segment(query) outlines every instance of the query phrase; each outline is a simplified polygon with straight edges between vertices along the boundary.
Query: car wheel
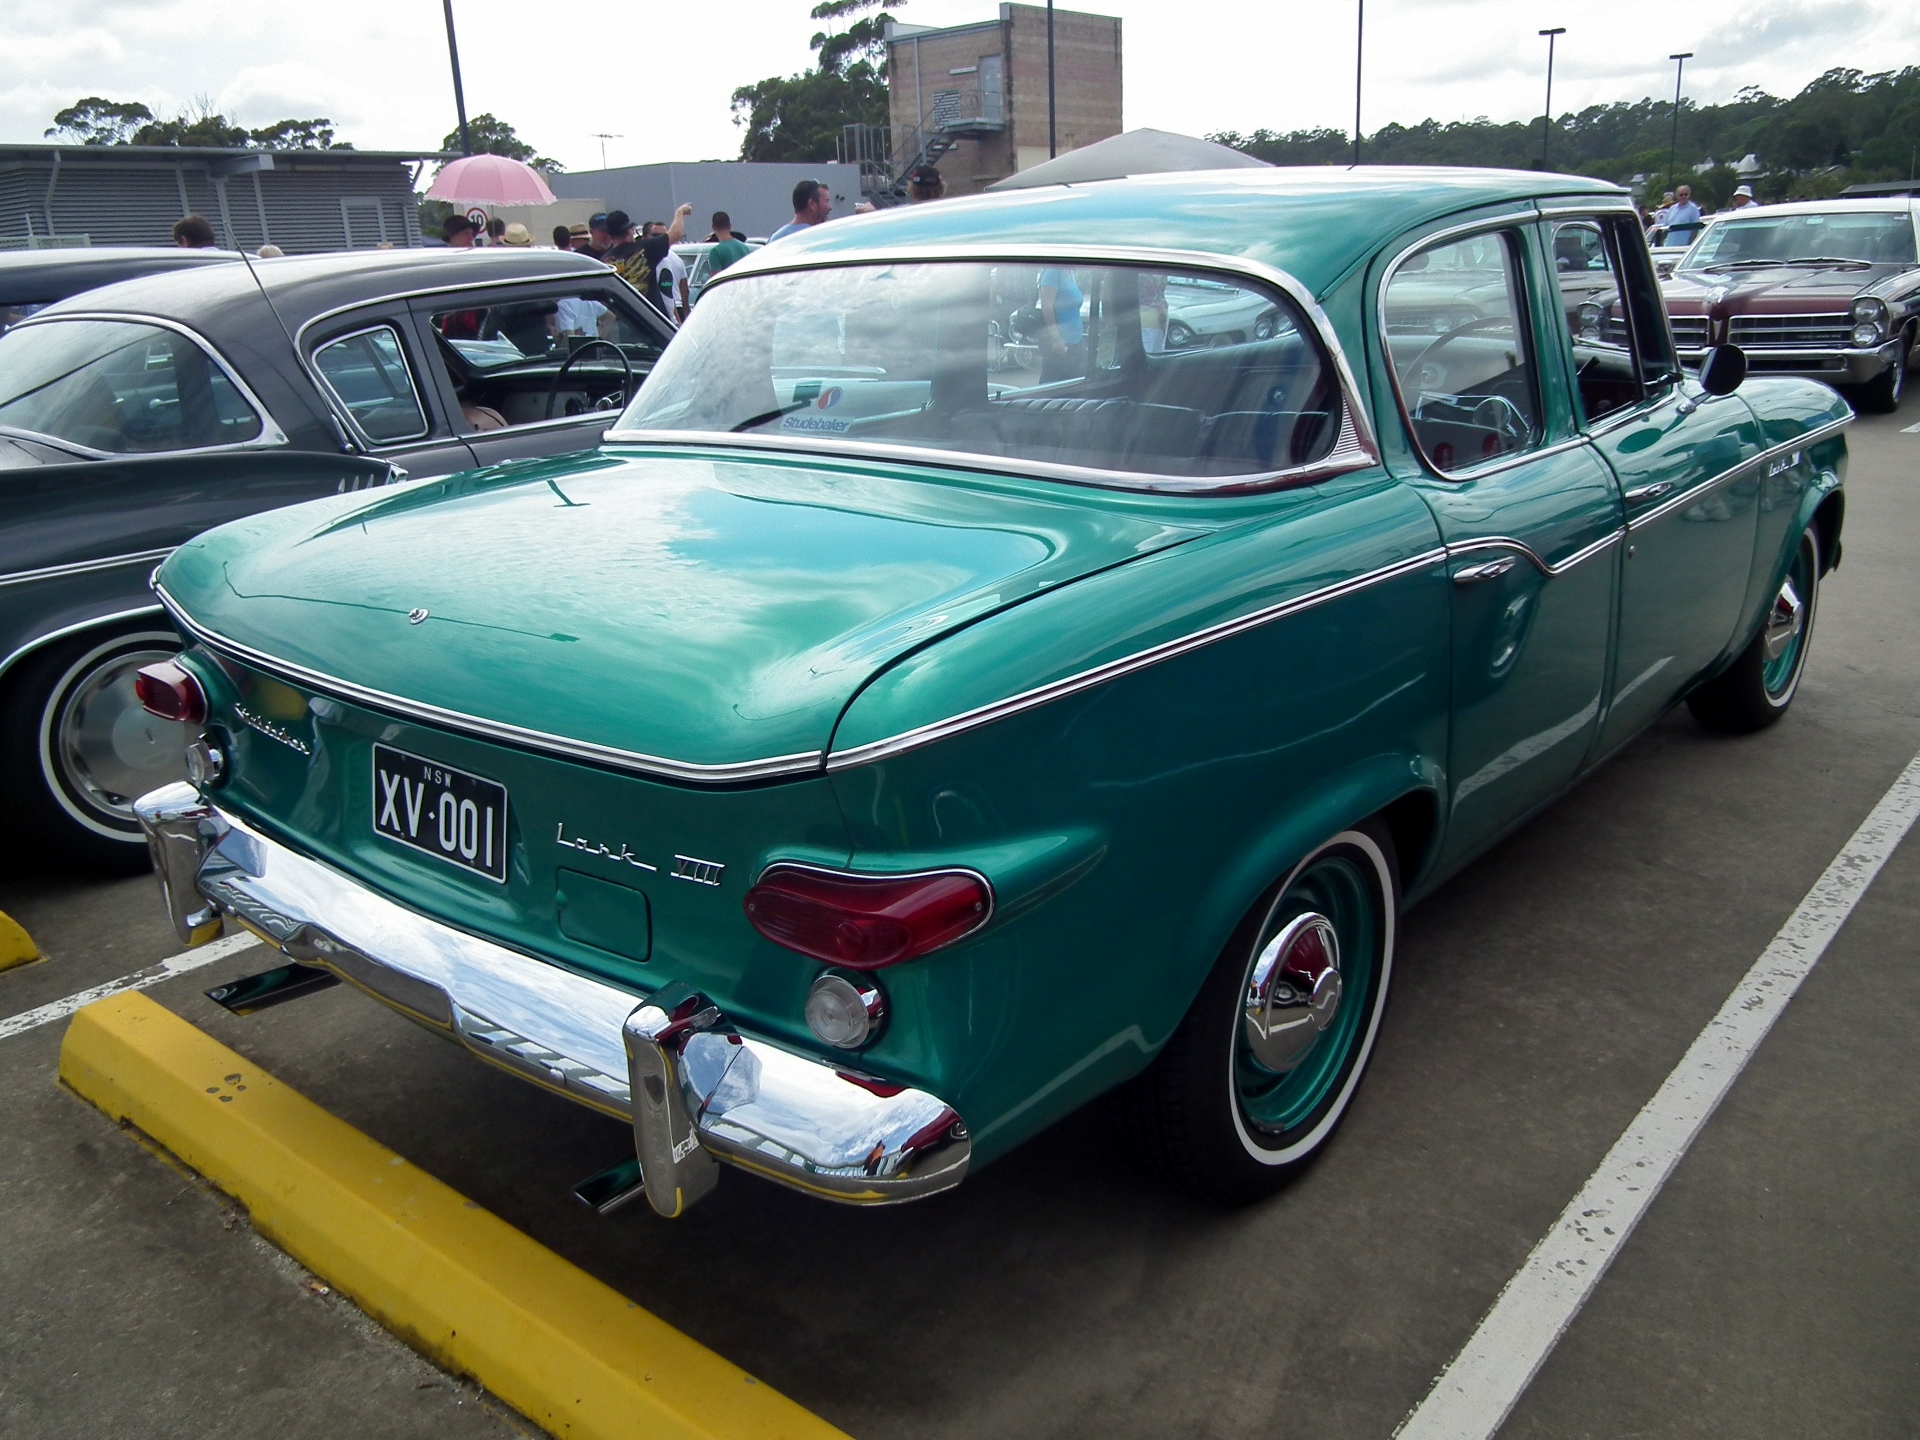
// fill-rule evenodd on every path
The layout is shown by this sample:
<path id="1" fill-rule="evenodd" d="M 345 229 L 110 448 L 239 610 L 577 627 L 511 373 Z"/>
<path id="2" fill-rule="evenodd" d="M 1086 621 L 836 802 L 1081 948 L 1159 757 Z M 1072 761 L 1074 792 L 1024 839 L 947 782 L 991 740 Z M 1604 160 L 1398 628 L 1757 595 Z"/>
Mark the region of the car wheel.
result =
<path id="1" fill-rule="evenodd" d="M 1860 388 L 1858 394 L 1859 408 L 1874 413 L 1892 413 L 1898 410 L 1903 397 L 1908 366 L 1907 357 L 1911 354 L 1914 333 L 1910 330 L 1904 334 L 1899 359 L 1885 369 L 1873 380 Z"/>
<path id="2" fill-rule="evenodd" d="M 1348 1109 L 1374 1044 L 1391 977 L 1399 883 L 1392 845 L 1384 826 L 1369 821 L 1329 839 L 1283 878 L 1242 923 L 1169 1043 L 1127 1095 L 1141 1147 L 1165 1174 L 1193 1194 L 1226 1203 L 1248 1203 L 1270 1194 L 1300 1173 L 1325 1146 Z"/>
<path id="3" fill-rule="evenodd" d="M 1820 563 L 1816 535 L 1811 528 L 1802 533 L 1795 557 L 1758 634 L 1727 669 L 1689 694 L 1688 706 L 1704 727 L 1725 733 L 1752 733 L 1775 723 L 1791 704 L 1804 669 L 1817 608 Z"/>
<path id="4" fill-rule="evenodd" d="M 187 725 L 161 720 L 145 711 L 133 693 L 138 668 L 178 653 L 181 643 L 171 631 L 142 629 L 105 634 L 94 632 L 46 647 L 21 662 L 0 691 L 0 775 L 11 811 L 23 822 L 10 837 L 16 846 L 111 871 L 132 871 L 147 864 L 144 838 L 132 813 L 132 801 L 151 790 L 185 776 L 184 751 L 192 736 Z"/>

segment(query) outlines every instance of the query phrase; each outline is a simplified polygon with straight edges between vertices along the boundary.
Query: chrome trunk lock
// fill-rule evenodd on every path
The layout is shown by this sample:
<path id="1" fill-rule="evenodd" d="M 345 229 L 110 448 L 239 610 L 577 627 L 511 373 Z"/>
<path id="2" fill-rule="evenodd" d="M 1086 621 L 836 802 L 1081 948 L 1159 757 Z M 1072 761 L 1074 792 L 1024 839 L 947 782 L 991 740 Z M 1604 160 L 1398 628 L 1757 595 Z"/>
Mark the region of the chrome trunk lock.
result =
<path id="1" fill-rule="evenodd" d="M 685 1041 L 720 1018 L 719 1010 L 702 995 L 680 982 L 671 982 L 628 1015 L 623 1030 L 629 1065 L 634 1136 L 641 1177 L 650 1204 L 663 1217 L 675 1218 L 713 1189 L 718 1177 L 718 1162 L 701 1144 L 686 1100 L 680 1070 Z"/>

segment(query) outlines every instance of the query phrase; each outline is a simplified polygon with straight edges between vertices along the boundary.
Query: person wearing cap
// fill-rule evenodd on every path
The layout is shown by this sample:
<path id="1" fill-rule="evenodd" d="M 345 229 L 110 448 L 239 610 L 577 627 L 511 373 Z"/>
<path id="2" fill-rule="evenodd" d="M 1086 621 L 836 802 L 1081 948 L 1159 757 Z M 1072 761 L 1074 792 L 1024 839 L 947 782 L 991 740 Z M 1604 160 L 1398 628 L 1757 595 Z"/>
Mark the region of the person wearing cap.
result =
<path id="1" fill-rule="evenodd" d="M 946 192 L 944 180 L 936 166 L 929 164 L 914 167 L 909 176 L 908 187 L 908 200 L 910 204 L 918 204 L 942 198 Z"/>
<path id="2" fill-rule="evenodd" d="M 660 265 L 670 254 L 672 246 L 683 240 L 686 217 L 692 213 L 692 204 L 682 204 L 664 233 L 636 238 L 630 218 L 623 210 L 610 211 L 606 218 L 607 232 L 614 243 L 601 258 L 664 314 L 670 316 L 675 313 L 661 287 Z"/>
<path id="3" fill-rule="evenodd" d="M 1757 203 L 1751 186 L 1747 184 L 1740 184 L 1736 189 L 1727 208 L 1731 211 L 1754 207 Z"/>
<path id="4" fill-rule="evenodd" d="M 598 212 L 589 217 L 587 224 L 588 235 L 586 244 L 580 247 L 580 251 L 597 259 L 604 259 L 614 242 L 608 230 L 608 212 Z"/>
<path id="5" fill-rule="evenodd" d="M 446 217 L 442 226 L 443 235 L 446 245 L 452 248 L 473 248 L 475 243 L 475 227 L 473 221 L 464 214 L 456 213 Z"/>
<path id="6" fill-rule="evenodd" d="M 531 248 L 533 243 L 531 233 L 523 223 L 514 222 L 505 225 L 497 243 L 505 246 L 517 248 Z"/>

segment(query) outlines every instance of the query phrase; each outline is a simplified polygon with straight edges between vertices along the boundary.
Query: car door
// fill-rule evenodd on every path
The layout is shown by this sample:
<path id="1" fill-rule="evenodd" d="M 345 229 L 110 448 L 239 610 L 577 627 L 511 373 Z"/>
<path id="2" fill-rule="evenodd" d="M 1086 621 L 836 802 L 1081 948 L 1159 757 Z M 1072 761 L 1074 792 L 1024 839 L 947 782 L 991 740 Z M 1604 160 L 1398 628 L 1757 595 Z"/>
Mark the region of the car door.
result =
<path id="1" fill-rule="evenodd" d="M 594 448 L 673 336 L 672 327 L 630 287 L 610 274 L 562 281 L 517 282 L 413 299 L 411 306 L 423 344 L 430 345 L 433 379 L 458 431 L 481 465 Z"/>
<path id="2" fill-rule="evenodd" d="M 1724 655 L 1740 620 L 1755 545 L 1758 478 L 1744 465 L 1762 450 L 1759 427 L 1741 399 L 1709 396 L 1678 365 L 1645 241 L 1631 213 L 1592 209 L 1549 213 L 1540 224 L 1550 254 L 1569 250 L 1573 238 L 1608 262 L 1611 284 L 1559 309 L 1556 342 L 1574 378 L 1573 396 L 1581 425 L 1619 483 L 1626 529 L 1614 664 L 1600 748 L 1612 749 L 1654 720 Z"/>
<path id="3" fill-rule="evenodd" d="M 1449 749 L 1450 797 L 1443 865 L 1461 862 L 1573 779 L 1591 749 L 1602 704 L 1613 610 L 1619 503 L 1610 474 L 1575 428 L 1559 365 L 1542 365 L 1540 337 L 1551 322 L 1553 282 L 1530 237 L 1531 213 L 1433 236 L 1399 252 L 1380 279 L 1377 320 L 1399 419 L 1399 446 L 1385 444 L 1387 465 L 1426 499 L 1447 546 L 1452 583 L 1452 725 Z M 1395 431 L 1382 415 L 1382 438 Z"/>
<path id="4" fill-rule="evenodd" d="M 389 461 L 416 479 L 470 468 L 478 462 L 470 446 L 459 436 L 452 413 L 431 382 L 424 342 L 416 331 L 404 299 L 329 316 L 302 328 L 302 357 L 342 431 L 350 436 L 356 448 Z"/>

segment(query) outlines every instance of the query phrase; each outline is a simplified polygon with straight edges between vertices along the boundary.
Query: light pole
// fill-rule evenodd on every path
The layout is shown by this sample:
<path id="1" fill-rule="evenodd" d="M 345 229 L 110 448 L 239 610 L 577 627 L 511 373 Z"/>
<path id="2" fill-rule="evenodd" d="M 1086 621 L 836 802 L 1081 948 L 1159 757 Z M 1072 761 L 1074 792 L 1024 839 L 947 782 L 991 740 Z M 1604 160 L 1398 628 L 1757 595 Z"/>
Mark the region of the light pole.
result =
<path id="1" fill-rule="evenodd" d="M 1549 39 L 1549 53 L 1546 76 L 1546 99 L 1543 123 L 1542 171 L 1549 169 L 1548 159 L 1550 144 L 1552 78 L 1556 37 L 1566 32 L 1566 26 L 1539 30 L 1539 34 Z"/>
<path id="2" fill-rule="evenodd" d="M 615 138 L 624 138 L 623 134 L 608 132 L 590 132 L 593 138 L 599 139 L 601 143 L 602 165 L 604 171 L 607 167 L 605 140 Z"/>
<path id="3" fill-rule="evenodd" d="M 444 13 L 458 119 L 462 153 L 469 156 L 473 153 L 469 133 L 455 34 L 452 0 L 443 0 Z"/>
<path id="4" fill-rule="evenodd" d="M 1681 52 L 1668 56 L 1676 62 L 1676 86 L 1670 146 L 1669 171 L 1666 188 L 1670 190 L 1674 188 L 1674 173 L 1677 150 L 1677 132 L 1680 109 L 1682 76 L 1684 68 L 1684 59 L 1693 58 L 1693 52 Z"/>
<path id="5" fill-rule="evenodd" d="M 1054 5 L 1052 0 L 1047 0 L 1046 11 L 1048 105 L 1049 157 L 1054 158 L 1057 154 L 1057 135 L 1056 122 Z"/>
<path id="6" fill-rule="evenodd" d="M 1364 34 L 1364 0 L 1356 0 L 1357 6 L 1356 29 L 1356 77 L 1354 151 L 1353 165 L 1357 167 L 1361 161 L 1361 106 Z"/>

